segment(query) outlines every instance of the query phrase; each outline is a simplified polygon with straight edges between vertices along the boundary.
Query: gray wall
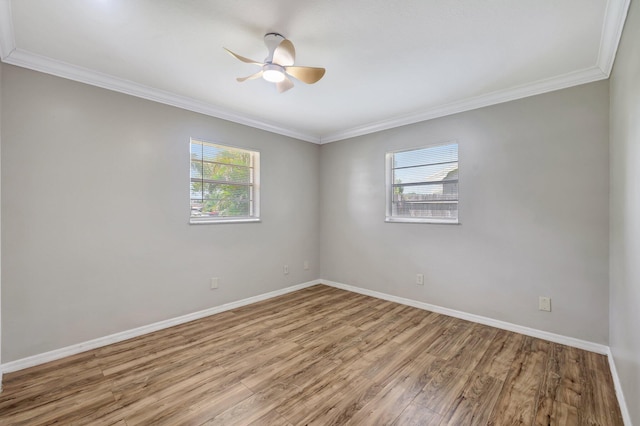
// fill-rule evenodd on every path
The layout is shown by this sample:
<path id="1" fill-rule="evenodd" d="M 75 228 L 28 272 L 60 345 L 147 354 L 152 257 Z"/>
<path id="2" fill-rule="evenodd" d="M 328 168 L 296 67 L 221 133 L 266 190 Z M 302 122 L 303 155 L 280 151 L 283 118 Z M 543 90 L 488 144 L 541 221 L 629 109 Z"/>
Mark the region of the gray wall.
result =
<path id="1" fill-rule="evenodd" d="M 12 66 L 2 65 L 2 330 L 2 362 L 6 362 L 316 279 L 319 275 L 318 241 L 319 146 L 309 143 Z M 261 150 L 262 222 L 254 224 L 189 225 L 189 137 Z M 220 289 L 209 290 L 209 277 L 221 277 Z M 290 265 L 290 275 L 283 275 L 283 264 Z M 304 259 L 310 261 L 310 270 L 303 270 Z"/>
<path id="2" fill-rule="evenodd" d="M 610 249 L 610 345 L 632 420 L 636 425 L 640 425 L 640 333 L 640 52 L 637 47 L 640 36 L 640 3 L 632 1 L 611 78 L 610 153 L 611 188 L 610 197 L 611 232 Z"/>
<path id="3" fill-rule="evenodd" d="M 608 344 L 608 204 L 608 81 L 591 84 L 321 146 L 308 143 L 8 65 L 2 65 L 2 293 L 3 363 L 322 277 L 332 280 L 600 343 Z M 384 224 L 384 152 L 456 139 L 460 143 L 461 225 Z M 262 224 L 188 225 L 188 144 L 189 136 L 261 150 L 262 156 Z M 552 313 L 537 311 L 539 295 L 552 296 Z M 210 276 L 221 276 L 221 289 L 212 292 L 208 287 Z M 415 285 L 415 273 L 425 273 L 425 287 Z M 282 275 L 283 264 L 290 264 L 291 274 Z M 310 260 L 311 270 L 302 270 L 303 260 Z"/>
<path id="4" fill-rule="evenodd" d="M 608 341 L 608 82 L 603 81 L 325 145 L 321 148 L 321 276 L 326 279 L 603 344 Z M 460 163 L 460 225 L 385 223 L 384 162 L 385 151 L 418 147 L 451 140 L 458 140 Z M 538 296 L 551 296 L 552 313 L 538 311 Z M 415 273 L 425 273 L 425 286 L 415 285 Z"/>

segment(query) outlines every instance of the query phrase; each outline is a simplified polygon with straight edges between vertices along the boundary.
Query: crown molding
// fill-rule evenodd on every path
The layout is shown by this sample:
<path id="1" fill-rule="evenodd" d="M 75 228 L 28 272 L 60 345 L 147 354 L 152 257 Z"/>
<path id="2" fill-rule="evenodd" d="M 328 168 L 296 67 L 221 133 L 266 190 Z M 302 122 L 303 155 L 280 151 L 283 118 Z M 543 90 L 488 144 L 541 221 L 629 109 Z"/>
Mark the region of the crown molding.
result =
<path id="1" fill-rule="evenodd" d="M 338 141 L 458 113 L 584 84 L 608 78 L 612 69 L 629 6 L 631 0 L 609 0 L 606 7 L 598 57 L 595 66 L 532 83 L 461 100 L 390 119 L 373 122 L 324 135 L 319 135 L 292 129 L 243 114 L 223 109 L 215 105 L 111 76 L 103 73 L 59 61 L 16 48 L 14 35 L 10 0 L 0 0 L 0 57 L 3 62 L 130 95 L 218 118 L 255 128 L 313 143 L 320 144 Z"/>
<path id="2" fill-rule="evenodd" d="M 510 101 L 608 78 L 599 67 L 595 67 L 536 82 L 459 101 L 391 119 L 371 123 L 322 136 L 301 132 L 241 114 L 228 111 L 210 104 L 122 79 L 15 48 L 9 55 L 3 58 L 3 62 L 118 92 L 218 118 L 301 140 L 318 144 L 329 143 L 398 127 Z"/>
<path id="3" fill-rule="evenodd" d="M 3 62 L 41 72 L 141 98 L 218 118 L 278 134 L 318 144 L 321 140 L 318 136 L 286 128 L 279 125 L 224 109 L 211 104 L 123 79 L 117 78 L 107 74 L 35 54 L 15 47 L 7 57 L 3 58 Z"/>
<path id="4" fill-rule="evenodd" d="M 361 126 L 323 136 L 321 143 L 329 143 L 407 125 L 480 108 L 566 88 L 608 78 L 599 67 L 595 66 L 587 69 L 568 73 L 563 75 L 508 89 L 494 92 L 435 107 L 411 114 L 391 119 L 374 122 Z"/>
<path id="5" fill-rule="evenodd" d="M 600 46 L 597 64 L 598 66 L 608 78 L 612 70 L 619 43 L 621 38 L 624 25 L 630 4 L 630 0 L 609 0 L 607 4 L 601 37 Z"/>
<path id="6" fill-rule="evenodd" d="M 575 86 L 609 78 L 611 72 L 631 0 L 609 0 L 606 7 L 597 62 L 594 67 L 569 73 L 559 76 L 512 88 L 454 102 L 396 118 L 369 123 L 364 125 L 322 136 L 320 144 L 329 143 L 398 127 L 467 111 Z"/>

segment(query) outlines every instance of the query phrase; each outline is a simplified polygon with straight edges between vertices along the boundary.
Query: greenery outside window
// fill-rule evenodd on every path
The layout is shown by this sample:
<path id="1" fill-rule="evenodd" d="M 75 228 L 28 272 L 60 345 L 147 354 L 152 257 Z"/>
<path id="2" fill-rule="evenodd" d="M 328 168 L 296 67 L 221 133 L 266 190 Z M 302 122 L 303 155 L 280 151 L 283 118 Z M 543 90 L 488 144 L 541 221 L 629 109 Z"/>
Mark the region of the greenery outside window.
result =
<path id="1" fill-rule="evenodd" d="M 458 143 L 448 143 L 447 144 L 402 151 L 386 153 L 386 222 L 451 223 L 458 223 L 458 172 Z"/>
<path id="2" fill-rule="evenodd" d="M 191 139 L 190 146 L 190 223 L 218 223 L 259 221 L 259 152 Z"/>

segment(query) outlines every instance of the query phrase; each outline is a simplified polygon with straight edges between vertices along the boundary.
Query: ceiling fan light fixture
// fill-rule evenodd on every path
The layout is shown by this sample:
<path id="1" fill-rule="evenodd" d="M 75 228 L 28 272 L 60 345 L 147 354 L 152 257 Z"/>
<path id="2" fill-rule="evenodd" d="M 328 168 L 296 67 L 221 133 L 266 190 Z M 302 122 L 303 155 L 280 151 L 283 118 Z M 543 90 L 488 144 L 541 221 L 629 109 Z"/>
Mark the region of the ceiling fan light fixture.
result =
<path id="1" fill-rule="evenodd" d="M 230 55 L 242 62 L 260 66 L 262 70 L 249 76 L 236 78 L 237 82 L 243 82 L 249 80 L 257 79 L 261 77 L 268 82 L 274 83 L 278 92 L 282 93 L 294 87 L 294 82 L 288 77 L 292 77 L 306 84 L 312 84 L 317 82 L 325 75 L 325 68 L 298 66 L 294 66 L 295 58 L 295 48 L 292 42 L 280 34 L 276 33 L 267 33 L 264 38 L 265 43 L 269 51 L 268 55 L 263 62 L 256 61 L 237 54 L 225 48 Z"/>
<path id="2" fill-rule="evenodd" d="M 281 82 L 285 80 L 285 73 L 283 67 L 275 64 L 265 64 L 263 68 L 263 77 L 267 82 L 277 83 Z"/>

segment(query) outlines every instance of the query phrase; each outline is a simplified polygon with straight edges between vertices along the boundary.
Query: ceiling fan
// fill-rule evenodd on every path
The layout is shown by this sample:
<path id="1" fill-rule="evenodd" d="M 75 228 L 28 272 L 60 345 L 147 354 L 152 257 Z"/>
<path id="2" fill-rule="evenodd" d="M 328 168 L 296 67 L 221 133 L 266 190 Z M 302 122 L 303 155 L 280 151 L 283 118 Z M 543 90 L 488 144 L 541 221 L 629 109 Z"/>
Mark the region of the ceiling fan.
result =
<path id="1" fill-rule="evenodd" d="M 297 66 L 294 66 L 295 56 L 295 49 L 292 42 L 278 33 L 268 33 L 263 37 L 268 50 L 268 55 L 262 63 L 239 55 L 225 48 L 227 52 L 240 61 L 261 66 L 261 70 L 258 72 L 249 76 L 237 78 L 238 83 L 262 77 L 267 81 L 275 83 L 277 90 L 281 93 L 292 88 L 294 85 L 288 75 L 308 84 L 313 84 L 320 80 L 324 75 L 326 70 L 324 68 Z"/>

